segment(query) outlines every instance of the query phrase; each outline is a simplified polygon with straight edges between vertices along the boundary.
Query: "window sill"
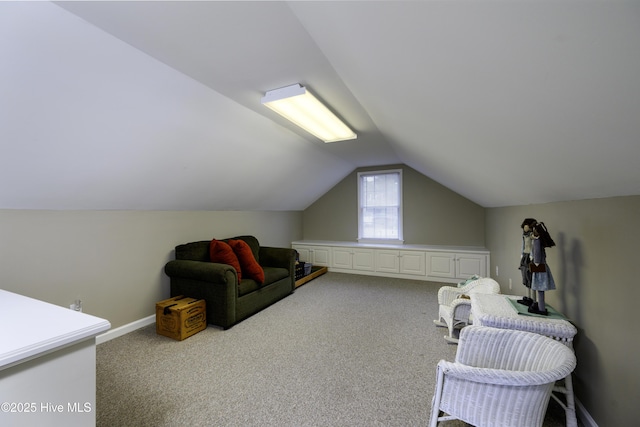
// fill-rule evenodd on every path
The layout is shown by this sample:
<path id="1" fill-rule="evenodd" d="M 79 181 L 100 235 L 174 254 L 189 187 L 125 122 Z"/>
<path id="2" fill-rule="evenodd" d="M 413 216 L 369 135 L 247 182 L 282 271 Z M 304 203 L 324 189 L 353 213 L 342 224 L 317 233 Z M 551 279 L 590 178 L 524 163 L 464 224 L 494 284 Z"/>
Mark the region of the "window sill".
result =
<path id="1" fill-rule="evenodd" d="M 404 244 L 404 240 L 396 239 L 357 239 L 358 243 L 369 244 L 383 244 L 396 245 L 400 245 Z"/>

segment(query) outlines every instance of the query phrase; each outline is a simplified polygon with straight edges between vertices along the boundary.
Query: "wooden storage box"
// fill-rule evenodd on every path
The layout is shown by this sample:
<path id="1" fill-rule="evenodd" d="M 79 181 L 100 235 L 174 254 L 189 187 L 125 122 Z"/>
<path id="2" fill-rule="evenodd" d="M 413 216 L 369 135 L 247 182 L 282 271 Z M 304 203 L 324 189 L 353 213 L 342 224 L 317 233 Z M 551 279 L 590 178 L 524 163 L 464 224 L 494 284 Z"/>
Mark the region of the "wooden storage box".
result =
<path id="1" fill-rule="evenodd" d="M 203 330 L 207 327 L 206 311 L 206 301 L 182 296 L 178 296 L 156 303 L 156 333 L 165 336 L 181 341 Z"/>

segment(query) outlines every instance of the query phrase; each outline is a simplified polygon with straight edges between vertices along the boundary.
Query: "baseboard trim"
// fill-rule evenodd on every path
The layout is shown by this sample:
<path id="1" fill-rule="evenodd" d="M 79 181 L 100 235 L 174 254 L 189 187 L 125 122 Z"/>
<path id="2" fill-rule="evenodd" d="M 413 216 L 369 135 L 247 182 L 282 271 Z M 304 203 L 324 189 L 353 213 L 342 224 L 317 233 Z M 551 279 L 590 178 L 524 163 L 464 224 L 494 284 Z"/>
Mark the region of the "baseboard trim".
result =
<path id="1" fill-rule="evenodd" d="M 138 320 L 114 329 L 108 331 L 96 337 L 96 343 L 98 345 L 121 336 L 134 331 L 141 328 L 156 323 L 155 314 Z"/>
<path id="2" fill-rule="evenodd" d="M 593 419 L 586 409 L 576 397 L 575 401 L 577 416 L 585 427 L 598 427 L 597 423 Z"/>

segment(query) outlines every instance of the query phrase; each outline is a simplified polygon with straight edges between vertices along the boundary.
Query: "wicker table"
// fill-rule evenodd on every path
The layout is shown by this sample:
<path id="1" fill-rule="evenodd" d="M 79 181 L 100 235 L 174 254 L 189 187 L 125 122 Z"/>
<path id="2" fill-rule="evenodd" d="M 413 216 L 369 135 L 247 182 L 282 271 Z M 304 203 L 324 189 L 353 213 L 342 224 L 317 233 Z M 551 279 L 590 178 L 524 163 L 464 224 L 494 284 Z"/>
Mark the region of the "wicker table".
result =
<path id="1" fill-rule="evenodd" d="M 575 326 L 566 320 L 549 318 L 542 316 L 529 316 L 520 314 L 509 299 L 514 301 L 522 297 L 510 295 L 480 294 L 471 294 L 471 310 L 474 324 L 479 325 L 504 329 L 513 329 L 541 334 L 562 342 L 571 348 L 573 339 L 577 332 Z M 566 404 L 553 393 L 552 397 L 566 410 L 566 425 L 570 427 L 577 427 L 577 420 L 575 410 L 575 404 L 571 374 L 564 379 L 564 385 L 555 385 L 554 392 L 564 393 Z"/>

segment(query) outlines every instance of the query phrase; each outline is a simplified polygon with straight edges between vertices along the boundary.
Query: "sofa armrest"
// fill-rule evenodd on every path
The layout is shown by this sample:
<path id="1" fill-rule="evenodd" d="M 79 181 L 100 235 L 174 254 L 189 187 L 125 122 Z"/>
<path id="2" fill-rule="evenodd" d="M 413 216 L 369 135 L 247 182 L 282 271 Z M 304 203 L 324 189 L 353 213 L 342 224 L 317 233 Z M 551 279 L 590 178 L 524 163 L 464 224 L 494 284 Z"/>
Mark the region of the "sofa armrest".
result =
<path id="1" fill-rule="evenodd" d="M 237 322 L 236 311 L 236 301 L 238 297 L 238 283 L 236 270 L 230 265 L 205 261 L 183 260 L 171 260 L 165 266 L 164 271 L 170 278 L 170 296 L 183 295 L 198 299 L 205 299 L 207 306 L 207 322 L 227 329 Z"/>
<path id="2" fill-rule="evenodd" d="M 273 267 L 286 268 L 293 276 L 295 265 L 295 250 L 288 248 L 266 247 L 261 245 L 259 252 L 259 260 L 261 265 L 265 267 Z"/>
<path id="3" fill-rule="evenodd" d="M 237 283 L 237 273 L 234 268 L 226 264 L 200 261 L 186 260 L 172 260 L 167 263 L 164 269 L 166 274 L 172 278 L 181 278 L 214 283 L 227 283 L 231 277 L 235 277 L 235 283 Z"/>

